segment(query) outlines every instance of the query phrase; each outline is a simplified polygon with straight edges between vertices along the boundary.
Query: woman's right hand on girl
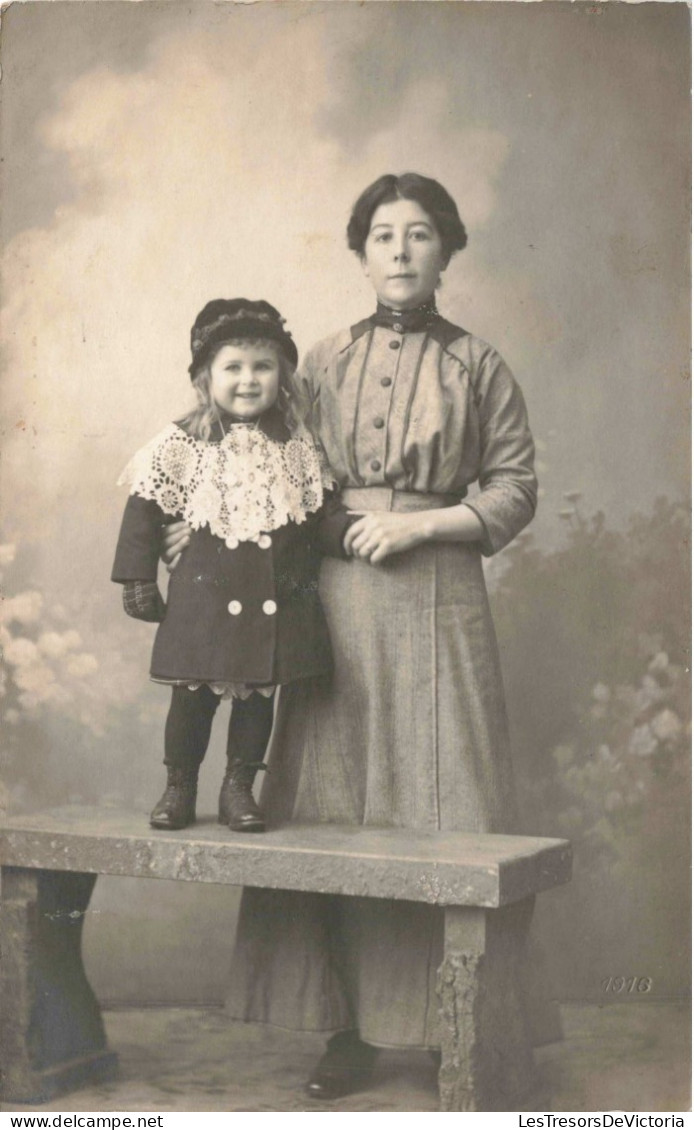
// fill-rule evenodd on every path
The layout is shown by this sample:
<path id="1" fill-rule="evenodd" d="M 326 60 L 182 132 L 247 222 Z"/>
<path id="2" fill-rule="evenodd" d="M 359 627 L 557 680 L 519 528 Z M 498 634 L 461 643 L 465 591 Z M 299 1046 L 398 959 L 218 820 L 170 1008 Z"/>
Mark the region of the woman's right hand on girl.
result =
<path id="1" fill-rule="evenodd" d="M 182 552 L 188 545 L 190 541 L 191 528 L 186 521 L 177 521 L 165 526 L 162 533 L 162 548 L 161 557 L 167 569 L 170 573 L 176 568 Z"/>

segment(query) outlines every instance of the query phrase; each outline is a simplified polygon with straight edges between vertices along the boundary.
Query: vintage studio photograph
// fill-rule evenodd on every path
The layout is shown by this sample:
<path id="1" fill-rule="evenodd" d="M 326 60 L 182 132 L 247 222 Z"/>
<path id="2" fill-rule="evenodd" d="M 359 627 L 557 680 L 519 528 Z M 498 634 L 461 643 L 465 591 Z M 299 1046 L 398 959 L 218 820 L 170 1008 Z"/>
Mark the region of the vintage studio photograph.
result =
<path id="1" fill-rule="evenodd" d="M 141 1112 L 657 1112 L 675 1127 L 690 1104 L 690 703 L 689 698 L 690 12 L 686 3 L 265 0 L 258 2 L 29 0 L 4 7 L 1 34 L 2 443 L 3 727 L 0 792 L 0 1111 Z"/>

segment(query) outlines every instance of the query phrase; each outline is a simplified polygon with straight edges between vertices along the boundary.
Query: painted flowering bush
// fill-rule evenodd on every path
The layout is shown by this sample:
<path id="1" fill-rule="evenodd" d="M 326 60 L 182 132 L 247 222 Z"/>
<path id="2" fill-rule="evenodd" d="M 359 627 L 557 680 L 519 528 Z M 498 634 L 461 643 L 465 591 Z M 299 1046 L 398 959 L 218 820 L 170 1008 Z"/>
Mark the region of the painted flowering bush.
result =
<path id="1" fill-rule="evenodd" d="M 690 738 L 688 515 L 684 507 L 659 499 L 651 514 L 634 516 L 623 531 L 607 530 L 603 516 L 582 517 L 578 492 L 569 492 L 558 518 L 567 525 L 563 544 L 548 555 L 539 551 L 528 534 L 512 548 L 493 598 L 509 704 L 518 785 L 526 832 L 571 839 L 576 862 L 571 887 L 549 899 L 551 954 L 560 986 L 568 981 L 577 995 L 594 995 L 603 975 L 647 974 L 664 993 L 675 991 L 687 978 Z M 613 968 L 627 947 L 639 969 Z"/>
<path id="2" fill-rule="evenodd" d="M 625 853 L 629 835 L 640 833 L 658 808 L 666 807 L 672 814 L 682 808 L 688 794 L 690 761 L 689 686 L 685 668 L 671 662 L 666 651 L 657 651 L 650 659 L 644 656 L 643 675 L 637 683 L 595 684 L 588 700 L 574 713 L 572 733 L 551 751 L 553 774 L 525 782 L 525 803 L 531 810 L 543 812 L 556 833 L 571 837 L 578 851 L 588 850 L 594 855 L 619 856 Z"/>

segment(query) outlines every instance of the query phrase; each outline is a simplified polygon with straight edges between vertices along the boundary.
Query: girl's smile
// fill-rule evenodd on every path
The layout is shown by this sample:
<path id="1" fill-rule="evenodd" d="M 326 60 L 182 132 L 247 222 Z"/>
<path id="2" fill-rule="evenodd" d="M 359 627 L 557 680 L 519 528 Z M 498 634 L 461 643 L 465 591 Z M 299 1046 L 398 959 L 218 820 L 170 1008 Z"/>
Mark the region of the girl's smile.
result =
<path id="1" fill-rule="evenodd" d="M 260 342 L 255 344 L 226 343 L 221 346 L 210 363 L 210 389 L 212 397 L 219 408 L 243 421 L 257 418 L 275 404 L 278 395 L 280 376 L 280 362 L 273 344 Z"/>

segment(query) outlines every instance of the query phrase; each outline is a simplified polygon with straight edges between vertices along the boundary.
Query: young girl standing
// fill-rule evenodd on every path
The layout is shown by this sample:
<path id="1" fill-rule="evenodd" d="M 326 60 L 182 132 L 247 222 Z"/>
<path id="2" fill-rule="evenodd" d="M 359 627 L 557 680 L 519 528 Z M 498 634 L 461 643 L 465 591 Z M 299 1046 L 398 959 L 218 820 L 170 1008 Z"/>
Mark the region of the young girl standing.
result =
<path id="1" fill-rule="evenodd" d="M 178 830 L 194 822 L 198 772 L 208 745 L 213 718 L 221 698 L 233 698 L 227 745 L 227 766 L 219 798 L 219 820 L 236 831 L 263 832 L 265 820 L 252 795 L 252 785 L 263 760 L 272 727 L 275 686 L 325 674 L 331 666 L 330 643 L 317 589 L 317 549 L 343 557 L 342 540 L 351 519 L 329 495 L 317 449 L 298 427 L 288 394 L 298 352 L 279 312 L 266 301 L 220 300 L 209 302 L 196 318 L 191 333 L 191 378 L 199 405 L 184 418 L 169 426 L 135 455 L 119 480 L 130 486 L 111 579 L 123 585 L 124 610 L 134 618 L 160 623 L 153 648 L 151 678 L 173 687 L 165 731 L 166 790 L 149 817 L 153 828 Z M 193 533 L 170 580 L 166 606 L 156 584 L 163 529 L 169 522 L 184 517 Z"/>

